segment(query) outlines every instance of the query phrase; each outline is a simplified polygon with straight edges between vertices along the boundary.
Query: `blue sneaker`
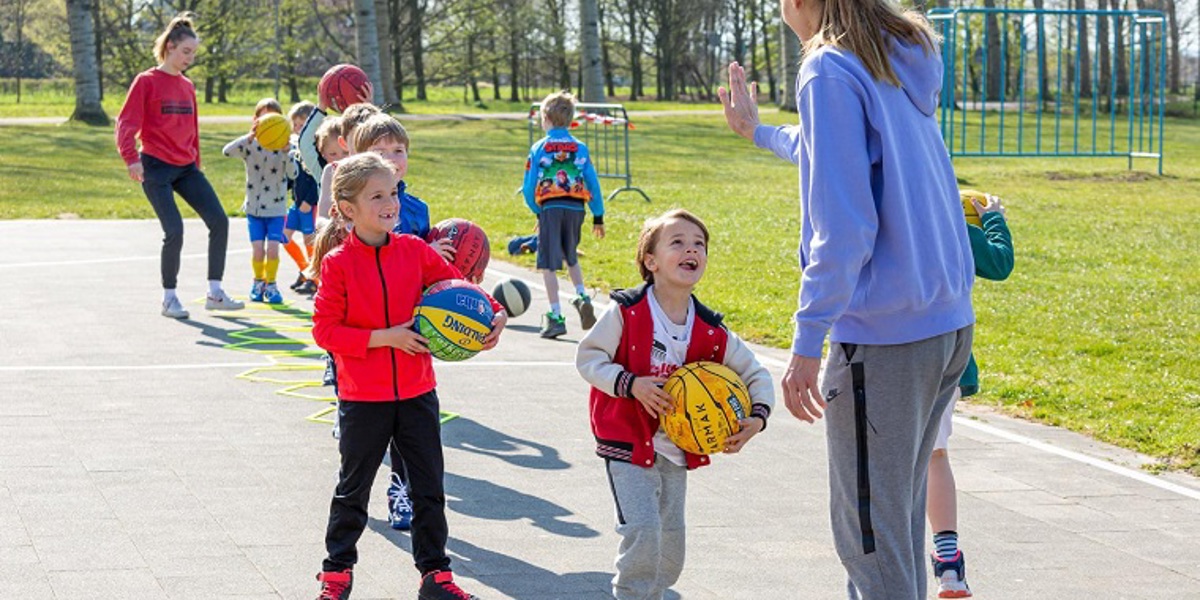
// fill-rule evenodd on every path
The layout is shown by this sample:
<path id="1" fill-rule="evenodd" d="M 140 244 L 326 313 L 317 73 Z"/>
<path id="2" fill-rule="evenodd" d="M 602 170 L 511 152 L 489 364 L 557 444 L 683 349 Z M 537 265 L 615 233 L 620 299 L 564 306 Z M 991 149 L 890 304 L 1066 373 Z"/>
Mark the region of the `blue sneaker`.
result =
<path id="1" fill-rule="evenodd" d="M 267 304 L 278 305 L 283 303 L 283 298 L 276 284 L 273 282 L 265 285 L 263 295 Z"/>
<path id="2" fill-rule="evenodd" d="M 391 477 L 391 482 L 387 491 L 389 514 L 389 523 L 392 528 L 398 530 L 410 530 L 413 511 L 406 486 L 400 479 L 397 473 L 392 472 Z"/>
<path id="3" fill-rule="evenodd" d="M 938 598 L 964 598 L 971 597 L 972 593 L 965 579 L 965 560 L 960 549 L 953 560 L 949 561 L 940 560 L 936 554 L 931 555 L 931 559 L 935 578 L 938 582 Z"/>
<path id="4" fill-rule="evenodd" d="M 263 281 L 256 279 L 249 294 L 249 299 L 253 302 L 264 302 L 264 293 L 265 285 Z"/>

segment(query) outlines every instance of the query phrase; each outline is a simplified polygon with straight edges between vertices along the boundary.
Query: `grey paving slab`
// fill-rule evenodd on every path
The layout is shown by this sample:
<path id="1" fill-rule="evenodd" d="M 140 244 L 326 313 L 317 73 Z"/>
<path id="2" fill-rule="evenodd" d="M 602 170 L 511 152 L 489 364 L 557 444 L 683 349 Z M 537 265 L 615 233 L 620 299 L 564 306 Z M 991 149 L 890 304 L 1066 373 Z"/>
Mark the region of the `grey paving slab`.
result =
<path id="1" fill-rule="evenodd" d="M 337 470 L 337 449 L 327 427 L 304 419 L 328 404 L 278 394 L 285 385 L 234 378 L 254 366 L 320 364 L 306 358 L 269 359 L 260 354 L 224 349 L 234 332 L 279 320 L 279 312 L 257 309 L 226 316 L 206 313 L 195 301 L 204 292 L 203 226 L 188 221 L 181 287 L 194 318 L 181 323 L 158 317 L 157 246 L 161 234 L 155 222 L 5 221 L 0 223 L 0 273 L 7 283 L 0 304 L 0 589 L 15 598 L 312 598 L 323 549 L 323 533 Z M 572 366 L 579 322 L 569 314 L 570 333 L 557 343 L 536 338 L 537 313 L 546 300 L 535 290 L 531 313 L 515 319 L 498 350 L 464 363 L 436 365 L 443 408 L 462 415 L 443 428 L 451 556 L 463 586 L 487 599 L 596 599 L 606 597 L 617 543 L 612 503 L 600 460 L 592 454 L 585 387 Z M 1200 597 L 1200 500 L 962 425 L 950 442 L 958 482 L 962 546 L 971 558 L 971 584 L 981 598 L 1125 598 Z M 687 567 L 671 598 L 842 598 L 845 581 L 829 536 L 824 428 L 802 425 L 781 411 L 744 452 L 689 475 Z M 407 534 L 387 527 L 383 494 L 387 473 L 380 470 L 356 572 L 355 599 L 413 598 L 417 584 Z M 962 403 L 962 416 L 1016 435 L 1137 470 L 1147 459 L 1071 433 L 996 416 Z M 243 224 L 233 221 L 228 286 L 237 294 L 248 280 Z M 314 380 L 317 370 L 272 374 L 287 383 Z M 1157 479 L 1200 490 L 1195 478 L 1171 473 Z M 536 278 L 497 261 L 488 283 L 503 274 Z M 786 352 L 762 350 L 777 377 Z M 71 282 L 71 294 L 44 293 L 63 279 Z"/>

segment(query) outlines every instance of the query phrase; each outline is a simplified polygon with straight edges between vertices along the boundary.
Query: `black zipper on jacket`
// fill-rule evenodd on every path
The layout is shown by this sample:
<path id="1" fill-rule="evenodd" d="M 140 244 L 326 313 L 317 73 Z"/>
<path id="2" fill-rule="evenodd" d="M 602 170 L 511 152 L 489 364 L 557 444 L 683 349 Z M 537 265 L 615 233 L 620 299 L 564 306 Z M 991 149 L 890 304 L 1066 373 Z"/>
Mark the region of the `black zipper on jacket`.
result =
<path id="1" fill-rule="evenodd" d="M 382 247 L 375 247 L 375 257 L 383 294 L 383 304 L 385 320 L 385 326 L 390 329 L 392 325 L 390 321 L 388 297 L 385 279 L 380 258 Z M 389 347 L 393 386 L 394 398 L 399 400 L 398 385 L 398 375 L 396 365 L 395 347 Z"/>

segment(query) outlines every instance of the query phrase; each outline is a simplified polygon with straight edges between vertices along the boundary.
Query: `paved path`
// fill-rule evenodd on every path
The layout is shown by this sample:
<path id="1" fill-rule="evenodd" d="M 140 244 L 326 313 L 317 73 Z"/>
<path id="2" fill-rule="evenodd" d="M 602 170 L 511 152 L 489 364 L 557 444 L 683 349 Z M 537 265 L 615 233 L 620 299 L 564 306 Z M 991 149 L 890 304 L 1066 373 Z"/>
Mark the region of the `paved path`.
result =
<path id="1" fill-rule="evenodd" d="M 327 404 L 276 393 L 288 384 L 245 381 L 234 375 L 272 362 L 262 355 L 224 349 L 238 331 L 258 325 L 289 325 L 277 312 L 255 309 L 221 318 L 192 303 L 193 320 L 177 322 L 158 317 L 157 246 L 161 233 L 153 221 L 0 221 L 0 441 L 0 597 L 23 599 L 312 599 L 338 452 L 326 426 L 304 420 Z M 437 364 L 444 408 L 463 415 L 444 426 L 451 550 L 462 584 L 485 599 L 604 599 L 616 543 L 611 502 L 600 462 L 591 452 L 585 387 L 571 364 L 579 327 L 571 317 L 567 339 L 551 343 L 536 336 L 536 315 L 545 301 L 537 294 L 534 310 L 514 321 L 498 350 L 462 364 Z M 971 582 L 979 598 L 1200 598 L 1200 481 L 1182 475 L 1146 476 L 1137 467 L 1142 458 L 1063 431 L 976 412 L 960 415 L 952 446 L 961 495 L 962 540 L 972 564 Z M 742 598 L 840 598 L 845 585 L 828 534 L 824 428 L 805 425 L 780 412 L 745 452 L 690 475 L 688 561 L 676 593 L 687 600 Z M 409 537 L 387 528 L 381 471 L 363 539 L 355 599 L 414 598 L 417 580 L 408 555 Z M 189 302 L 203 294 L 204 226 L 188 221 L 181 292 Z M 228 284 L 239 293 L 249 280 L 244 225 L 233 222 Z M 315 379 L 316 371 L 280 371 L 263 374 L 287 382 Z M 778 378 L 785 352 L 762 350 Z M 502 274 L 531 275 L 504 264 L 494 264 L 489 283 Z M 285 259 L 284 280 L 295 273 Z"/>
<path id="2" fill-rule="evenodd" d="M 416 114 L 400 114 L 396 116 L 403 121 L 461 121 L 484 120 L 525 120 L 529 114 L 524 112 L 495 112 L 491 113 Z M 723 114 L 721 109 L 698 109 L 694 110 L 658 110 L 630 111 L 630 119 L 703 115 L 709 116 Z M 0 126 L 59 125 L 66 123 L 68 119 L 64 117 L 0 117 Z M 202 124 L 248 124 L 252 121 L 249 115 L 203 115 L 203 108 L 198 121 Z"/>

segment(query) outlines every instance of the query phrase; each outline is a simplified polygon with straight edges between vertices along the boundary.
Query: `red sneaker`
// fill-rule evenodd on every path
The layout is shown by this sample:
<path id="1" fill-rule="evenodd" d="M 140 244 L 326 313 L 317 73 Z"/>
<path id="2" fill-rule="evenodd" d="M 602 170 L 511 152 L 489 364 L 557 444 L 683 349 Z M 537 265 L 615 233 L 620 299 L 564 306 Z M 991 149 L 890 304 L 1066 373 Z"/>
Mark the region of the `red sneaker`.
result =
<path id="1" fill-rule="evenodd" d="M 452 571 L 432 571 L 423 575 L 418 597 L 419 600 L 480 600 L 476 596 L 466 593 L 454 583 Z"/>
<path id="2" fill-rule="evenodd" d="M 349 600 L 353 578 L 351 569 L 347 569 L 342 571 L 326 571 L 318 574 L 316 578 L 322 585 L 320 594 L 316 600 Z"/>

